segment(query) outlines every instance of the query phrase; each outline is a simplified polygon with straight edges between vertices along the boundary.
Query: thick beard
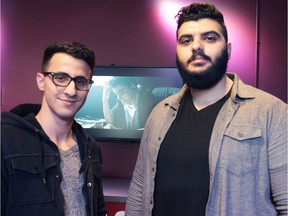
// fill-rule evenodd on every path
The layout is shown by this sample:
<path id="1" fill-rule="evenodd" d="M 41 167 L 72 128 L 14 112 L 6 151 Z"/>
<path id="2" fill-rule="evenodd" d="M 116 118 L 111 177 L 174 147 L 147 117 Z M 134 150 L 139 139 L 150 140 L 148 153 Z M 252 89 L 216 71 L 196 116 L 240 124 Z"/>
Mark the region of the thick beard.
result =
<path id="1" fill-rule="evenodd" d="M 191 72 L 187 70 L 184 64 L 180 62 L 178 56 L 176 56 L 176 64 L 183 81 L 188 87 L 196 89 L 208 89 L 212 87 L 218 83 L 223 77 L 225 75 L 228 63 L 229 58 L 228 54 L 227 45 L 226 48 L 222 51 L 221 56 L 220 56 L 216 59 L 214 63 L 212 61 L 212 66 L 203 71 L 195 71 Z M 206 59 L 211 59 L 208 57 L 206 57 Z"/>

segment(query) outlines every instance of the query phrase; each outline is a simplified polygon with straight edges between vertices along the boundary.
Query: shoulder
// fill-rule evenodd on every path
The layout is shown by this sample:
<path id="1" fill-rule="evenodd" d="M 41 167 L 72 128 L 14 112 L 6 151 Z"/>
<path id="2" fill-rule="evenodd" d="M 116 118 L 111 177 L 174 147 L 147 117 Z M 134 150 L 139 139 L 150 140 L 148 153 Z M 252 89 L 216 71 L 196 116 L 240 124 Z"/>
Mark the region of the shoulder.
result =
<path id="1" fill-rule="evenodd" d="M 261 108 L 270 109 L 272 108 L 277 109 L 286 110 L 287 108 L 287 104 L 275 96 L 258 88 L 256 88 L 250 85 L 246 84 L 235 74 L 229 74 L 229 77 L 233 77 L 233 81 L 234 83 L 232 88 L 231 97 L 233 101 L 237 102 L 237 101 L 243 104 L 247 105 L 249 104 L 255 106 L 254 109 L 257 107 Z"/>
<path id="2" fill-rule="evenodd" d="M 154 110 L 156 112 L 163 112 L 163 111 L 168 109 L 178 110 L 179 107 L 182 99 L 185 93 L 188 89 L 189 88 L 185 85 L 184 85 L 181 90 L 176 93 L 169 96 L 159 102 L 156 106 Z"/>
<path id="3" fill-rule="evenodd" d="M 279 109 L 283 110 L 283 111 L 287 109 L 287 105 L 286 103 L 275 96 L 267 92 L 249 85 L 242 84 L 242 89 L 245 88 L 245 91 L 249 92 L 249 93 L 251 97 L 251 103 L 255 106 L 272 109 Z M 237 96 L 241 97 L 241 93 Z"/>
<path id="4" fill-rule="evenodd" d="M 162 119 L 169 119 L 171 118 L 177 113 L 184 94 L 187 90 L 187 88 L 185 85 L 179 92 L 168 97 L 158 103 L 153 109 L 147 121 L 147 124 L 154 124 L 156 125 L 160 123 L 158 122 L 163 122 L 164 120 Z"/>

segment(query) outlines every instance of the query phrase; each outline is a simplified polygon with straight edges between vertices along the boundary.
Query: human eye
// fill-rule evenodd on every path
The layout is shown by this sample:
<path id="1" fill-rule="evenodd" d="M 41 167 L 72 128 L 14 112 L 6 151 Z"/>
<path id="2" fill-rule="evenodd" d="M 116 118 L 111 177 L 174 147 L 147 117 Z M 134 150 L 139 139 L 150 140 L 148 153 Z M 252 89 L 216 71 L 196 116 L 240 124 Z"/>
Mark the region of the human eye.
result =
<path id="1" fill-rule="evenodd" d="M 88 84 L 88 80 L 84 77 L 77 77 L 76 80 L 76 85 L 79 86 L 86 86 Z"/>
<path id="2" fill-rule="evenodd" d="M 179 43 L 182 44 L 188 44 L 192 42 L 192 38 L 190 37 L 182 37 L 179 39 Z"/>
<path id="3" fill-rule="evenodd" d="M 67 74 L 63 73 L 54 73 L 54 79 L 59 83 L 65 83 L 70 80 L 70 78 Z"/>
<path id="4" fill-rule="evenodd" d="M 216 41 L 216 37 L 212 35 L 208 35 L 204 37 L 204 40 L 209 42 L 213 42 Z"/>
<path id="5" fill-rule="evenodd" d="M 217 41 L 220 36 L 216 33 L 211 32 L 213 33 L 208 33 L 203 35 L 203 39 L 206 41 L 210 42 L 214 42 Z"/>
<path id="6" fill-rule="evenodd" d="M 118 96 L 122 96 L 125 95 L 126 91 L 125 93 L 125 90 L 121 90 L 118 92 Z"/>
<path id="7" fill-rule="evenodd" d="M 217 39 L 213 36 L 207 36 L 207 40 L 211 41 L 215 41 Z"/>

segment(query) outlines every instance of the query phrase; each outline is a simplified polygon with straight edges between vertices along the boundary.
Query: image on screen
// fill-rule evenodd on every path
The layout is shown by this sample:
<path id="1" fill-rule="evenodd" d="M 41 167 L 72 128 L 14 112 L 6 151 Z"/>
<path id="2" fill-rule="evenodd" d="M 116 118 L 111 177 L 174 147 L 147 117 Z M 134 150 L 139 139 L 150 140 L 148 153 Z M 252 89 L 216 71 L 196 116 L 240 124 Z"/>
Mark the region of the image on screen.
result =
<path id="1" fill-rule="evenodd" d="M 115 139 L 140 140 L 147 119 L 155 105 L 165 98 L 178 92 L 182 86 L 182 81 L 178 73 L 176 68 L 169 68 L 153 67 L 110 67 L 106 66 L 95 70 L 92 78 L 94 82 L 89 91 L 86 102 L 76 115 L 75 120 L 80 124 L 96 139 Z"/>

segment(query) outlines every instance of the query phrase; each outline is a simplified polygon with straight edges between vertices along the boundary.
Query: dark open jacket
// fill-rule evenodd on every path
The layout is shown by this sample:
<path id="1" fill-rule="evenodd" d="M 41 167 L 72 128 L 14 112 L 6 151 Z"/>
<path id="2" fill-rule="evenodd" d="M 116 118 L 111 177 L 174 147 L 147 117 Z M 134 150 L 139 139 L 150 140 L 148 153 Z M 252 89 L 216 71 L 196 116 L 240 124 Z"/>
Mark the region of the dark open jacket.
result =
<path id="1" fill-rule="evenodd" d="M 39 111 L 40 105 L 25 104 L 16 107 L 9 112 L 3 112 L 1 122 L 1 215 L 22 215 L 37 216 L 54 215 L 52 216 L 64 215 L 64 197 L 61 190 L 60 185 L 62 178 L 60 167 L 60 155 L 57 147 L 44 132 L 35 118 L 35 114 Z M 86 211 L 89 216 L 102 216 L 106 214 L 101 176 L 102 174 L 102 158 L 100 149 L 97 143 L 85 133 L 83 129 L 78 123 L 74 122 L 72 128 L 77 138 L 81 161 L 81 167 L 78 173 L 83 173 L 84 179 L 83 193 L 86 200 Z"/>

